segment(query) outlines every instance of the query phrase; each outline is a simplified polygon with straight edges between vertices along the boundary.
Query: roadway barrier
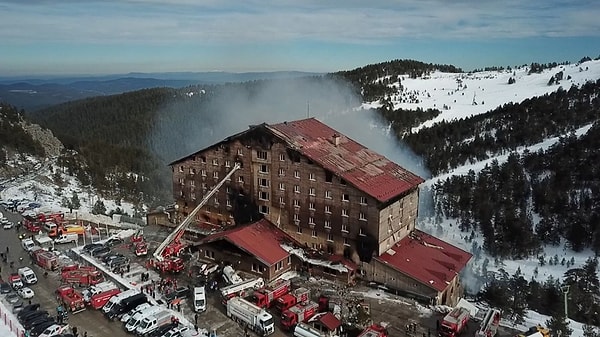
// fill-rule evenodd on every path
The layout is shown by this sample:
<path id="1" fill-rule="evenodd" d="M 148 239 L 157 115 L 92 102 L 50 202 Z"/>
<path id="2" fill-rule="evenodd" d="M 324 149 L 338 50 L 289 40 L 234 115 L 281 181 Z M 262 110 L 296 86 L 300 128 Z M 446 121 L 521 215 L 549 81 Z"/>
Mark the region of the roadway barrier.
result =
<path id="1" fill-rule="evenodd" d="M 0 324 L 5 325 L 15 336 L 19 337 L 23 337 L 25 330 L 14 315 L 6 306 L 3 302 L 0 302 L 0 320 L 1 320 Z"/>

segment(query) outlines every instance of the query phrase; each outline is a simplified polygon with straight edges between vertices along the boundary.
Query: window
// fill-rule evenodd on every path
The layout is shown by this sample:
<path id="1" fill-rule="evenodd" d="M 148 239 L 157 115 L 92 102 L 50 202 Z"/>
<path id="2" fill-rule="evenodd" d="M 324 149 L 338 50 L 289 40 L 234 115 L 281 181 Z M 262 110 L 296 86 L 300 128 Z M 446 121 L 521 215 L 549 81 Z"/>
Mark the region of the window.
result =
<path id="1" fill-rule="evenodd" d="M 259 212 L 262 214 L 269 214 L 269 207 L 266 205 L 261 205 L 259 209 Z"/>
<path id="2" fill-rule="evenodd" d="M 204 163 L 206 163 L 206 157 L 204 156 L 199 157 L 201 158 L 201 162 Z"/>
<path id="3" fill-rule="evenodd" d="M 195 181 L 193 180 L 190 181 L 190 186 L 194 187 L 195 185 Z"/>
<path id="4" fill-rule="evenodd" d="M 197 199 L 196 198 L 196 197 L 195 193 L 191 192 L 193 193 L 190 193 L 190 198 L 193 200 Z"/>
<path id="5" fill-rule="evenodd" d="M 350 200 L 349 194 L 344 193 L 343 195 L 342 193 L 342 201 L 347 202 L 351 201 Z"/>
<path id="6" fill-rule="evenodd" d="M 238 178 L 238 182 L 240 183 L 244 183 L 244 177 L 243 176 L 239 176 Z"/>
<path id="7" fill-rule="evenodd" d="M 215 259 L 215 255 L 214 251 L 205 250 L 204 252 L 204 256 L 207 258 L 211 259 Z"/>
<path id="8" fill-rule="evenodd" d="M 214 166 L 218 166 L 218 159 L 213 159 L 212 162 L 213 167 Z"/>
<path id="9" fill-rule="evenodd" d="M 296 193 L 300 193 L 300 187 L 299 185 L 295 185 L 294 188 L 294 192 Z"/>
<path id="10" fill-rule="evenodd" d="M 300 177 L 300 172 L 297 170 L 295 170 L 294 173 L 294 177 L 299 179 Z"/>
<path id="11" fill-rule="evenodd" d="M 309 210 L 315 210 L 315 204 L 314 202 L 310 202 L 309 205 Z"/>
<path id="12" fill-rule="evenodd" d="M 206 183 L 202 183 L 201 185 L 203 190 L 207 190 L 208 188 L 207 184 Z"/>
<path id="13" fill-rule="evenodd" d="M 262 187 L 267 187 L 269 186 L 268 181 L 268 179 L 262 178 L 260 178 L 259 181 L 259 186 Z"/>
<path id="14" fill-rule="evenodd" d="M 313 173 L 309 173 L 309 180 L 314 181 L 315 181 L 315 174 Z"/>
<path id="15" fill-rule="evenodd" d="M 362 205 L 366 205 L 367 203 L 367 198 L 365 197 L 360 197 L 360 204 Z"/>
<path id="16" fill-rule="evenodd" d="M 201 171 L 201 175 L 202 177 L 206 177 L 207 173 L 206 174 L 206 170 L 202 169 Z"/>
<path id="17" fill-rule="evenodd" d="M 300 207 L 300 203 L 298 199 L 294 199 L 293 204 L 294 207 Z"/>
<path id="18" fill-rule="evenodd" d="M 330 214 L 331 214 L 331 206 L 329 205 L 325 205 L 325 213 Z"/>
<path id="19" fill-rule="evenodd" d="M 279 183 L 279 190 L 283 190 L 281 191 L 285 190 L 285 184 L 283 183 Z"/>
<path id="20" fill-rule="evenodd" d="M 293 218 L 295 222 L 296 221 L 299 221 L 299 215 L 298 214 L 294 214 Z"/>
<path id="21" fill-rule="evenodd" d="M 332 195 L 331 191 L 325 191 L 325 198 L 330 199 L 332 199 Z"/>
<path id="22" fill-rule="evenodd" d="M 194 175 L 196 173 L 196 169 L 194 168 L 190 168 L 189 170 L 189 174 Z"/>
<path id="23" fill-rule="evenodd" d="M 262 173 L 267 173 L 269 172 L 268 167 L 266 164 L 264 164 L 260 165 L 260 167 L 259 172 Z"/>
<path id="24" fill-rule="evenodd" d="M 268 201 L 269 199 L 269 193 L 267 192 L 261 191 L 259 194 L 259 199 L 262 200 Z"/>
<path id="25" fill-rule="evenodd" d="M 312 230 L 311 236 L 315 238 L 317 237 L 317 231 L 316 230 Z"/>
<path id="26" fill-rule="evenodd" d="M 232 205 L 231 201 L 228 197 L 226 200 L 226 206 L 231 207 Z"/>
<path id="27" fill-rule="evenodd" d="M 229 160 L 226 160 L 225 162 L 225 166 L 226 168 L 230 168 L 231 166 L 231 164 Z"/>
<path id="28" fill-rule="evenodd" d="M 243 156 L 243 150 L 240 148 L 238 148 L 237 151 L 237 155 L 239 156 Z"/>
<path id="29" fill-rule="evenodd" d="M 342 212 L 341 213 L 343 217 L 348 217 L 348 210 L 346 209 L 342 209 Z"/>
<path id="30" fill-rule="evenodd" d="M 331 227 L 331 221 L 327 220 L 325 220 L 324 223 L 324 227 L 330 229 Z"/>
<path id="31" fill-rule="evenodd" d="M 316 224 L 314 222 L 314 218 L 313 217 L 309 217 L 308 223 L 312 225 Z"/>
<path id="32" fill-rule="evenodd" d="M 279 160 L 281 161 L 285 161 L 285 154 L 281 153 L 280 155 L 279 153 Z"/>
<path id="33" fill-rule="evenodd" d="M 344 238 L 343 241 L 344 246 L 350 246 L 349 240 L 348 238 Z"/>
<path id="34" fill-rule="evenodd" d="M 214 199 L 214 203 L 217 207 L 219 205 L 219 201 L 218 197 L 215 197 Z"/>
<path id="35" fill-rule="evenodd" d="M 359 214 L 359 220 L 365 221 L 367 220 L 366 217 L 365 213 L 361 212 Z"/>
<path id="36" fill-rule="evenodd" d="M 257 158 L 263 160 L 267 160 L 267 153 L 268 152 L 264 151 L 257 150 Z"/>
<path id="37" fill-rule="evenodd" d="M 313 187 L 309 188 L 309 195 L 314 196 L 315 196 L 315 188 L 311 188 Z"/>
<path id="38" fill-rule="evenodd" d="M 329 242 L 333 242 L 333 235 L 334 234 L 328 233 L 327 237 L 327 241 Z"/>
<path id="39" fill-rule="evenodd" d="M 332 183 L 333 179 L 333 174 L 331 172 L 327 171 L 325 173 L 325 181 L 328 183 Z"/>
<path id="40" fill-rule="evenodd" d="M 226 188 L 226 193 L 229 194 L 231 193 L 231 188 L 232 187 L 228 186 Z"/>
<path id="41" fill-rule="evenodd" d="M 365 236 L 365 232 L 364 232 L 363 228 L 359 228 L 359 235 L 361 236 Z"/>
<path id="42" fill-rule="evenodd" d="M 256 263 L 252 263 L 251 267 L 251 271 L 254 272 L 260 272 L 259 269 L 259 265 Z"/>
<path id="43" fill-rule="evenodd" d="M 278 171 L 278 175 L 281 176 L 285 176 L 285 170 L 282 168 L 281 167 Z"/>
<path id="44" fill-rule="evenodd" d="M 219 175 L 217 171 L 213 172 L 213 177 L 214 179 L 218 179 L 219 177 Z"/>
<path id="45" fill-rule="evenodd" d="M 342 232 L 347 232 L 345 233 L 349 232 L 348 227 L 348 225 L 346 224 L 342 224 L 341 229 Z"/>
<path id="46" fill-rule="evenodd" d="M 184 166 L 180 166 L 179 168 L 179 172 L 183 173 L 184 171 Z"/>
<path id="47" fill-rule="evenodd" d="M 284 197 L 279 197 L 279 204 L 281 205 L 285 205 Z"/>
<path id="48" fill-rule="evenodd" d="M 297 232 L 298 234 L 302 234 L 302 227 L 298 226 L 297 227 Z"/>
<path id="49" fill-rule="evenodd" d="M 184 185 L 184 178 L 179 178 L 179 183 L 182 185 Z"/>

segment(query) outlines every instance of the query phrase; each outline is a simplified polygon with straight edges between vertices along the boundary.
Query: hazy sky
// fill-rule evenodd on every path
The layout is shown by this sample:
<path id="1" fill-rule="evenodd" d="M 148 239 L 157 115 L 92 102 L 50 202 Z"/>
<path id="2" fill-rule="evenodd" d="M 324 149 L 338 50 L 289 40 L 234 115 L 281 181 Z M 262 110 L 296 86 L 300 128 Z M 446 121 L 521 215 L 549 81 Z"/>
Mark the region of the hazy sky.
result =
<path id="1" fill-rule="evenodd" d="M 207 71 L 220 70 L 237 72 L 254 71 L 293 70 L 325 72 L 350 69 L 368 64 L 395 59 L 410 58 L 427 62 L 455 64 L 466 70 L 489 65 L 515 65 L 533 62 L 576 61 L 586 55 L 597 57 L 600 53 L 600 1 L 596 0 L 348 0 L 263 0 L 0 0 L 0 75 L 61 74 L 91 74 L 132 72 Z"/>

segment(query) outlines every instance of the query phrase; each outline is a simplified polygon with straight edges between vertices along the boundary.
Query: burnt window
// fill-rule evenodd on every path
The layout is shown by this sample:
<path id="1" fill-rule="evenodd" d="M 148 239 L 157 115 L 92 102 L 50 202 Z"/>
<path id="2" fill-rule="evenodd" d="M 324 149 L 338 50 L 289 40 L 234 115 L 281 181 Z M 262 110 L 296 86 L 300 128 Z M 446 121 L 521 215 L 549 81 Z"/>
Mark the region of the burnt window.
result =
<path id="1" fill-rule="evenodd" d="M 333 174 L 331 172 L 327 171 L 325 173 L 325 182 L 330 183 L 332 183 L 333 179 Z"/>
<path id="2" fill-rule="evenodd" d="M 268 152 L 264 151 L 257 150 L 257 158 L 263 160 L 267 160 L 267 153 Z"/>

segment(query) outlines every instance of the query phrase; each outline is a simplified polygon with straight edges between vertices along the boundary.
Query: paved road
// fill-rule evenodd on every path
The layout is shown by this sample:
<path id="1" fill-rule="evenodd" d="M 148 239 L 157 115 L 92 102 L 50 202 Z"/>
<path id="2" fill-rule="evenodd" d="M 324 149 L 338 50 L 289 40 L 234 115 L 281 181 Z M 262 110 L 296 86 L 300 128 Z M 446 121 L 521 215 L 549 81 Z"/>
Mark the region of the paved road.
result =
<path id="1" fill-rule="evenodd" d="M 87 330 L 89 337 L 121 337 L 130 336 L 122 328 L 120 322 L 111 322 L 105 319 L 101 313 L 93 309 L 89 309 L 69 317 L 69 325 L 78 327 L 80 334 Z M 32 268 L 37 274 L 39 282 L 31 287 L 34 291 L 35 295 L 31 302 L 36 303 L 40 303 L 42 308 L 47 311 L 54 314 L 57 304 L 54 294 L 54 290 L 60 285 L 60 276 L 56 273 L 52 273 L 46 278 L 43 277 L 43 269 L 35 265 Z M 0 229 L 0 251 L 5 252 L 7 245 L 9 248 L 9 261 L 15 261 L 14 272 L 20 267 L 30 265 L 30 259 L 26 252 L 21 247 L 16 230 L 6 230 Z M 0 209 L 9 220 L 17 222 L 22 220 L 20 215 Z M 0 263 L 2 278 L 6 280 L 11 272 L 8 264 Z M 22 258 L 21 262 L 18 258 Z"/>

